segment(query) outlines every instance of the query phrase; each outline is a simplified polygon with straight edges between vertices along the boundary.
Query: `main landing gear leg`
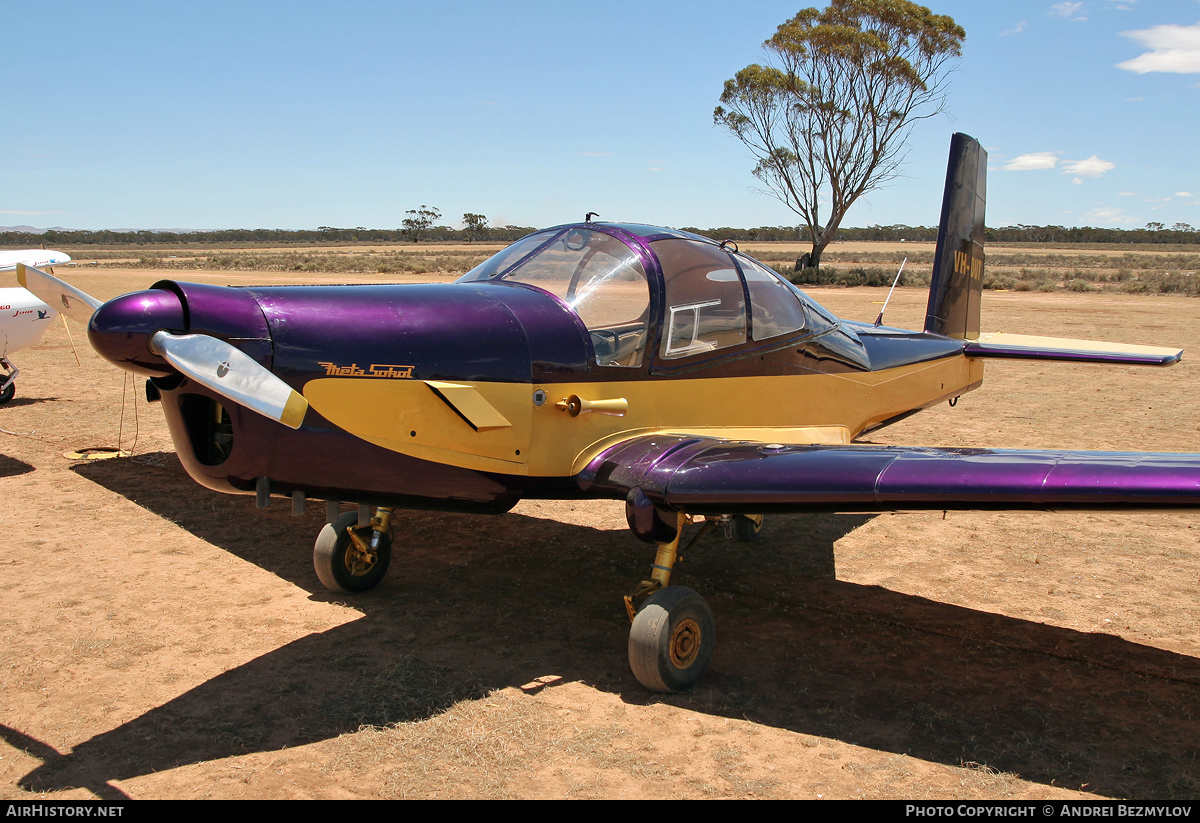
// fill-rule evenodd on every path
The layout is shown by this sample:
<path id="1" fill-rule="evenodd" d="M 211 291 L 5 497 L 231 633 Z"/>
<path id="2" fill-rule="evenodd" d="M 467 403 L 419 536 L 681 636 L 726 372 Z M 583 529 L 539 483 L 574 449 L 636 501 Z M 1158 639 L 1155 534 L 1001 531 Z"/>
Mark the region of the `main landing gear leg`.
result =
<path id="1" fill-rule="evenodd" d="M 634 593 L 624 598 L 632 624 L 629 637 L 628 652 L 631 669 L 640 683 L 652 691 L 668 693 L 683 691 L 694 685 L 705 671 L 711 659 L 715 640 L 715 624 L 711 610 L 699 594 L 688 588 L 669 585 L 687 515 L 676 513 L 674 535 L 670 542 L 659 542 L 650 580 L 641 581 Z"/>
<path id="2" fill-rule="evenodd" d="M 316 573 L 323 585 L 330 591 L 348 593 L 366 591 L 379 583 L 389 567 L 391 555 L 390 508 L 380 507 L 368 525 L 359 528 L 357 511 L 346 512 L 323 528 L 315 543 L 313 560 Z"/>

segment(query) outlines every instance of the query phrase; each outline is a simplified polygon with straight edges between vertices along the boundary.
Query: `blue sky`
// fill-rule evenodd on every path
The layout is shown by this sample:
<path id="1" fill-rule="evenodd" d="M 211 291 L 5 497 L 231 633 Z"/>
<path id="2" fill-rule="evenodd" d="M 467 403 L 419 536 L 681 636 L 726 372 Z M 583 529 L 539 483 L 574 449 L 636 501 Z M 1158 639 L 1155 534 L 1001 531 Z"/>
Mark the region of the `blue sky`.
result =
<path id="1" fill-rule="evenodd" d="M 787 208 L 757 190 L 748 151 L 711 121 L 724 81 L 764 57 L 760 44 L 804 2 L 621 1 L 586 4 L 551 2 L 255 2 L 0 2 L 9 49 L 0 71 L 7 124 L 0 137 L 0 225 L 82 228 L 312 228 L 320 225 L 398 227 L 407 209 L 433 205 L 456 227 L 463 212 L 482 212 L 495 224 L 541 226 L 573 221 L 594 210 L 604 219 L 703 227 L 795 224 Z M 1200 224 L 1200 0 L 1082 0 L 1078 2 L 942 0 L 929 7 L 954 18 L 968 33 L 944 114 L 915 127 L 904 177 L 853 206 L 845 225 L 936 223 L 950 133 L 965 130 L 989 150 L 988 222 L 1139 227 L 1151 222 Z"/>

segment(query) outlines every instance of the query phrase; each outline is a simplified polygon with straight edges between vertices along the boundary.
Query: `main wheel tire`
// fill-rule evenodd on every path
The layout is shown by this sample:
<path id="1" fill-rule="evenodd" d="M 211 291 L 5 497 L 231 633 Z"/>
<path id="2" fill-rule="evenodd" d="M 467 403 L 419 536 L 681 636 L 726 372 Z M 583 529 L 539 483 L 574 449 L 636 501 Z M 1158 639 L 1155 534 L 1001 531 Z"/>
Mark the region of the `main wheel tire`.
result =
<path id="1" fill-rule="evenodd" d="M 739 542 L 753 542 L 759 540 L 761 536 L 761 531 L 764 523 L 761 519 L 757 521 L 745 515 L 735 515 L 733 519 L 735 539 Z"/>
<path id="2" fill-rule="evenodd" d="M 15 381 L 13 381 L 4 389 L 0 393 L 0 405 L 5 404 L 12 400 L 15 394 Z"/>
<path id="3" fill-rule="evenodd" d="M 715 644 L 715 623 L 712 612 L 704 598 L 694 591 L 684 587 L 668 587 L 650 595 L 637 613 L 630 630 L 628 651 L 630 666 L 635 676 L 644 687 L 657 692 L 674 693 L 690 689 L 703 674 L 710 662 Z"/>
<path id="4" fill-rule="evenodd" d="M 325 525 L 315 542 L 313 560 L 316 573 L 322 584 L 331 591 L 349 593 L 366 591 L 378 584 L 386 573 L 390 563 L 391 549 L 391 535 L 386 533 L 381 534 L 374 562 L 361 559 L 360 553 L 350 537 L 349 530 L 357 527 L 358 512 L 346 512 L 335 523 Z M 369 541 L 371 533 L 368 528 L 363 538 Z"/>

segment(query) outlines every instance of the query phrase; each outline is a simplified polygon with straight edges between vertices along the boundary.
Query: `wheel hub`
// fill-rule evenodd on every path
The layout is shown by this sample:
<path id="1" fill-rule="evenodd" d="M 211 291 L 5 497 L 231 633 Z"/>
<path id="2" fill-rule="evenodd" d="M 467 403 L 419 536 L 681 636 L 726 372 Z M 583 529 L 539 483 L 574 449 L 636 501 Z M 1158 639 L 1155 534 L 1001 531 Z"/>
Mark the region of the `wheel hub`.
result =
<path id="1" fill-rule="evenodd" d="M 373 553 L 359 549 L 353 542 L 347 548 L 345 558 L 345 566 L 350 573 L 355 576 L 362 576 L 370 572 L 376 561 L 376 557 Z"/>
<path id="2" fill-rule="evenodd" d="M 701 648 L 701 630 L 699 624 L 694 618 L 688 617 L 680 621 L 673 630 L 670 645 L 670 656 L 671 662 L 677 669 L 686 669 L 694 662 Z"/>

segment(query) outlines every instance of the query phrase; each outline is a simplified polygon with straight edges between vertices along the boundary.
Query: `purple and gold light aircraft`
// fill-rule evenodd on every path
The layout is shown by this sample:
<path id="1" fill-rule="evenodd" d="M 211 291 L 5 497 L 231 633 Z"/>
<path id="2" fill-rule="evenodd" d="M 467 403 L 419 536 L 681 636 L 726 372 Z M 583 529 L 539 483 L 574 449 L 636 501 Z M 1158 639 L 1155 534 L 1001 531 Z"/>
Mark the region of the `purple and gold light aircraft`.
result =
<path id="1" fill-rule="evenodd" d="M 857 436 L 979 387 L 987 357 L 1167 364 L 1180 360 L 1180 350 L 979 333 L 986 154 L 973 138 L 954 135 L 925 329 L 916 332 L 840 320 L 768 268 L 732 247 L 681 231 L 640 225 L 586 222 L 541 230 L 518 241 L 451 284 L 230 288 L 170 281 L 102 303 L 37 269 L 23 268 L 21 281 L 54 308 L 87 322 L 92 345 L 117 366 L 147 376 L 149 397 L 161 401 L 179 457 L 195 481 L 221 492 L 290 498 L 298 510 L 307 498 L 326 500 L 329 522 L 315 541 L 314 564 L 320 581 L 334 591 L 363 591 L 379 583 L 389 565 L 393 508 L 504 513 L 521 497 L 624 499 L 631 532 L 657 548 L 650 575 L 624 599 L 632 622 L 628 653 L 635 677 L 649 689 L 668 692 L 689 688 L 703 673 L 713 652 L 714 616 L 699 593 L 669 584 L 684 523 L 706 517 L 747 540 L 755 536 L 765 514 L 822 510 L 861 512 L 918 509 L 1184 507 L 1200 506 L 1200 455 L 912 448 L 854 444 Z M 358 511 L 339 513 L 342 501 L 358 503 Z"/>

